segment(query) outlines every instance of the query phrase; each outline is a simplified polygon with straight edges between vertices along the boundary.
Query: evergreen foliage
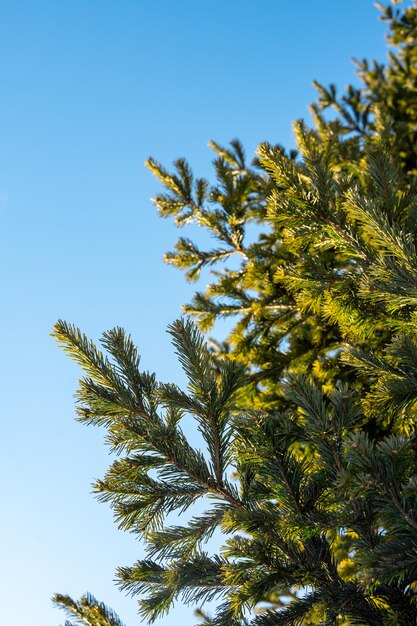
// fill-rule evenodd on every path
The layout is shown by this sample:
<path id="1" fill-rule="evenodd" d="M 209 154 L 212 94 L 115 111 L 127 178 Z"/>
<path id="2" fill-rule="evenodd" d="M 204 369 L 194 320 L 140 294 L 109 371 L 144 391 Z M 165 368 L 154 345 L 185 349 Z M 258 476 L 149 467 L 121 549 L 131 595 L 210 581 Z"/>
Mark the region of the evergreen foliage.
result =
<path id="1" fill-rule="evenodd" d="M 84 595 L 78 602 L 73 601 L 68 595 L 55 594 L 53 598 L 53 602 L 67 613 L 67 615 L 75 620 L 74 622 L 66 621 L 64 626 L 74 626 L 78 625 L 85 626 L 124 626 L 116 614 L 102 603 L 98 602 L 94 597 L 89 594 Z"/>
<path id="2" fill-rule="evenodd" d="M 318 86 L 320 97 L 312 107 L 314 129 L 296 121 L 297 152 L 287 153 L 280 147 L 262 143 L 252 166 L 247 164 L 239 141 L 225 149 L 214 142 L 216 185 L 194 177 L 185 159 L 178 160 L 173 174 L 150 158 L 148 164 L 167 189 L 155 199 L 160 213 L 182 226 L 191 222 L 208 230 L 217 243 L 208 251 L 183 236 L 166 260 L 184 270 L 188 280 L 196 280 L 204 267 L 214 268 L 214 281 L 185 308 L 205 332 L 221 317 L 237 316 L 237 322 L 226 342 L 209 349 L 199 329 L 188 319 L 177 320 L 168 330 L 189 383 L 186 392 L 140 370 L 138 351 L 120 327 L 103 334 L 102 344 L 107 356 L 70 324 L 58 321 L 53 335 L 85 371 L 78 394 L 79 420 L 107 428 L 108 442 L 119 456 L 96 486 L 98 497 L 112 505 L 120 528 L 138 534 L 145 542 L 148 558 L 118 570 L 120 588 L 140 597 L 140 614 L 151 622 L 167 612 L 177 599 L 202 607 L 207 600 L 218 601 L 214 617 L 200 616 L 214 626 L 405 625 L 417 624 L 417 330 L 417 212 L 416 165 L 417 2 L 405 8 L 380 7 L 389 27 L 391 49 L 388 66 L 358 62 L 363 88 L 349 87 L 341 98 L 334 87 Z M 59 596 L 57 600 L 76 616 L 97 606 L 101 617 L 87 623 L 113 626 L 102 604 Z M 202 438 L 201 449 L 191 444 L 185 431 L 192 419 Z M 222 548 L 212 555 L 210 539 L 222 532 Z M 257 225 L 257 238 L 252 242 L 246 235 L 249 224 Z M 225 265 L 232 255 L 241 261 Z"/>
<path id="3" fill-rule="evenodd" d="M 340 98 L 334 85 L 326 88 L 316 83 L 320 98 L 310 107 L 315 124 L 312 130 L 299 120 L 294 126 L 298 149 L 287 154 L 281 146 L 261 145 L 256 159 L 248 165 L 241 144 L 235 139 L 228 148 L 209 142 L 216 155 L 214 162 L 215 185 L 193 176 L 190 166 L 184 159 L 177 160 L 173 174 L 150 158 L 147 164 L 167 190 L 154 199 L 161 217 L 172 218 L 180 228 L 189 223 L 199 226 L 216 242 L 211 250 L 204 250 L 194 241 L 181 236 L 174 251 L 166 255 L 167 262 L 183 270 L 188 280 L 196 280 L 203 268 L 212 268 L 214 279 L 203 293 L 199 291 L 183 311 L 195 317 L 201 329 L 207 332 L 219 318 L 238 318 L 225 345 L 216 345 L 221 354 L 232 352 L 232 357 L 251 364 L 253 381 L 251 403 L 260 408 L 279 408 L 278 382 L 284 370 L 315 373 L 324 385 L 339 377 L 350 382 L 357 376 L 345 367 L 341 373 L 337 356 L 346 331 L 356 329 L 354 342 L 375 349 L 386 345 L 389 331 L 378 326 L 378 311 L 375 320 L 375 334 L 369 326 L 376 303 L 363 311 L 364 299 L 358 308 L 356 288 L 352 294 L 348 288 L 350 277 L 371 259 L 367 250 L 356 241 L 358 227 L 365 240 L 378 236 L 383 246 L 387 228 L 400 228 L 408 210 L 412 223 L 415 165 L 417 54 L 417 8 L 414 2 L 408 9 L 382 8 L 382 17 L 389 25 L 389 63 L 385 66 L 367 61 L 357 62 L 362 88 L 348 87 Z M 374 208 L 361 206 L 360 198 L 370 190 L 375 202 L 384 204 L 383 216 L 366 216 Z M 341 329 L 335 322 L 344 311 L 345 320 Z M 407 299 L 410 282 L 401 276 Z M 330 297 L 330 287 L 335 295 L 336 288 L 343 290 L 339 298 Z M 369 320 L 361 329 L 364 314 Z M 386 268 L 394 280 L 399 278 Z M 226 265 L 231 256 L 235 262 Z"/>

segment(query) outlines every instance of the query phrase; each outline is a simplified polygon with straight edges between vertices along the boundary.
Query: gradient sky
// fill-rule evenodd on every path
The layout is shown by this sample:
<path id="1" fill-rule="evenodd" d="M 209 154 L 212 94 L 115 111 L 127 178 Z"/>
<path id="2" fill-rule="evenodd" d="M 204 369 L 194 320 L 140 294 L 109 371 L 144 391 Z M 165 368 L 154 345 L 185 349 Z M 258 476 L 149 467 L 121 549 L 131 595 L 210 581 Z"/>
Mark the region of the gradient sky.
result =
<path id="1" fill-rule="evenodd" d="M 77 597 L 89 590 L 116 610 L 128 626 L 138 624 L 136 601 L 119 594 L 113 583 L 115 567 L 131 564 L 144 553 L 138 540 L 117 530 L 108 506 L 98 503 L 90 493 L 93 479 L 102 476 L 110 461 L 101 432 L 75 423 L 73 397 L 79 372 L 48 335 L 58 317 L 77 324 L 93 339 L 116 324 L 127 328 L 141 347 L 144 368 L 156 371 L 162 380 L 184 382 L 165 331 L 194 291 L 177 270 L 163 265 L 162 253 L 173 247 L 177 234 L 171 224 L 158 218 L 149 198 L 160 188 L 142 164 L 150 154 L 167 165 L 176 157 L 187 156 L 199 175 L 210 175 L 209 139 L 225 142 L 238 136 L 252 155 L 258 142 L 266 140 L 292 146 L 291 120 L 308 116 L 307 107 L 314 97 L 311 79 L 343 86 L 355 79 L 351 56 L 385 59 L 384 28 L 371 1 L 299 0 L 155 0 L 151 3 L 140 0 L 0 0 L 0 214 L 2 307 L 1 312 L 1 410 L 3 445 L 0 460 L 3 481 L 0 524 L 2 623 L 12 626 L 58 626 L 65 616 L 51 606 L 50 597 L 56 591 Z M 191 610 L 179 606 L 163 622 L 165 626 L 195 624 Z"/>

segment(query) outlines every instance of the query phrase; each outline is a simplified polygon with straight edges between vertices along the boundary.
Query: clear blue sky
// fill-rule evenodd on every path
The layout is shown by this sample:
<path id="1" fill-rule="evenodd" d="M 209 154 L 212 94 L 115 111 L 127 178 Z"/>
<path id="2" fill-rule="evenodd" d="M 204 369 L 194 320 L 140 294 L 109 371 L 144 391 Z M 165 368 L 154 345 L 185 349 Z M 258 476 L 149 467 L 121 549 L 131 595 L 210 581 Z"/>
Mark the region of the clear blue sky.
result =
<path id="1" fill-rule="evenodd" d="M 175 242 L 175 228 L 158 218 L 149 199 L 159 188 L 142 163 L 150 154 L 167 165 L 178 156 L 187 156 L 199 174 L 209 175 L 210 154 L 206 143 L 211 137 L 222 143 L 239 136 L 251 154 L 262 139 L 291 146 L 291 120 L 308 116 L 307 107 L 314 97 L 311 79 L 345 85 L 353 79 L 352 56 L 385 59 L 384 28 L 371 1 L 251 0 L 155 0 L 151 3 L 140 0 L 3 0 L 0 4 L 0 125 L 1 349 L 2 487 L 0 531 L 2 622 L 10 626 L 58 626 L 65 616 L 51 606 L 50 597 L 56 590 L 77 597 L 88 590 L 117 610 L 128 626 L 138 623 L 135 600 L 122 596 L 113 585 L 115 566 L 131 564 L 144 553 L 135 537 L 117 531 L 107 506 L 96 502 L 90 492 L 92 479 L 102 476 L 110 461 L 99 431 L 74 423 L 73 398 L 79 371 L 58 349 L 48 334 L 58 317 L 77 324 L 92 337 L 117 324 L 127 327 L 141 347 L 144 368 L 157 371 L 162 380 L 183 381 L 164 330 L 193 292 L 176 269 L 164 266 L 162 256 Z M 190 610 L 179 607 L 162 622 L 168 625 L 196 623 Z"/>

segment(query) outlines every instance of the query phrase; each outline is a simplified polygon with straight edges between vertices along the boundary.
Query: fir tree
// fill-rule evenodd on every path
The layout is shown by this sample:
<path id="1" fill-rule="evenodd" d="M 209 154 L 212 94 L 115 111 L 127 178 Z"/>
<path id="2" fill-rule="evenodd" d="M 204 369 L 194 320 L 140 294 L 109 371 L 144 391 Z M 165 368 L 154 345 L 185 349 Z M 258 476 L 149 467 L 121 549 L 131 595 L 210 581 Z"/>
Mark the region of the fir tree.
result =
<path id="1" fill-rule="evenodd" d="M 217 600 L 218 610 L 204 621 L 217 626 L 330 625 L 410 625 L 417 622 L 417 448 L 415 438 L 417 411 L 417 202 L 415 153 L 417 8 L 416 2 L 406 9 L 381 8 L 390 28 L 391 51 L 387 67 L 361 62 L 358 67 L 363 89 L 349 88 L 340 99 L 335 88 L 318 86 L 320 98 L 312 107 L 315 128 L 296 122 L 297 153 L 286 154 L 280 146 L 260 145 L 256 161 L 249 166 L 237 140 L 226 149 L 214 143 L 216 184 L 194 177 L 186 160 L 177 160 L 174 175 L 151 159 L 148 164 L 167 189 L 155 199 L 162 216 L 172 216 L 180 227 L 192 222 L 210 231 L 218 243 L 208 252 L 184 237 L 166 260 L 185 270 L 188 280 L 196 280 L 201 270 L 224 262 L 233 255 L 241 259 L 240 265 L 214 270 L 215 281 L 185 309 L 205 331 L 220 317 L 237 316 L 238 321 L 226 343 L 209 349 L 197 327 L 184 318 L 169 327 L 177 354 L 189 381 L 186 392 L 140 370 L 137 348 L 119 327 L 102 335 L 104 354 L 76 328 L 59 321 L 53 334 L 85 371 L 78 394 L 80 421 L 107 428 L 108 441 L 118 456 L 96 488 L 99 499 L 110 502 L 120 528 L 139 534 L 147 546 L 148 558 L 118 570 L 119 585 L 133 595 L 140 595 L 140 613 L 150 621 L 166 613 L 177 599 L 202 607 L 207 600 Z M 118 618 L 89 597 L 77 603 L 61 595 L 58 602 L 93 626 Z M 190 444 L 182 425 L 192 417 L 204 443 L 201 450 Z M 258 224 L 258 240 L 249 243 L 245 234 L 249 223 Z M 212 555 L 209 540 L 222 531 L 222 548 Z M 205 504 L 205 514 L 192 513 L 197 501 Z M 336 114 L 331 118 L 323 111 L 331 106 Z M 169 522 L 176 513 L 182 525 Z"/>
<path id="2" fill-rule="evenodd" d="M 252 365 L 252 384 L 250 402 L 260 407 L 279 408 L 279 393 L 276 384 L 284 371 L 313 372 L 323 384 L 331 385 L 336 377 L 352 383 L 357 376 L 348 368 L 341 370 L 337 355 L 344 338 L 333 318 L 339 314 L 336 310 L 323 317 L 321 307 L 325 287 L 317 293 L 307 286 L 307 274 L 297 283 L 306 250 L 315 234 L 312 223 L 302 221 L 293 233 L 286 221 L 287 216 L 299 215 L 312 203 L 299 198 L 301 192 L 314 195 L 314 209 L 308 212 L 316 222 L 317 210 L 323 223 L 329 219 L 337 229 L 336 185 L 346 189 L 363 183 L 363 160 L 368 159 L 373 137 L 379 137 L 378 122 L 386 127 L 390 158 L 396 165 L 399 186 L 405 189 L 415 173 L 414 141 L 417 111 L 416 89 L 417 73 L 417 7 L 415 2 L 403 12 L 392 6 L 381 8 L 383 19 L 388 22 L 390 51 L 387 66 L 366 61 L 356 63 L 363 88 L 348 87 L 345 94 L 339 98 L 335 85 L 326 88 L 316 83 L 320 98 L 310 107 L 315 125 L 311 130 L 301 121 L 294 124 L 298 150 L 287 153 L 279 146 L 261 146 L 253 163 L 248 164 L 241 144 L 235 139 L 228 148 L 209 142 L 216 155 L 214 162 L 215 184 L 193 176 L 191 168 L 184 159 L 177 160 L 173 174 L 152 159 L 147 164 L 167 190 L 156 197 L 155 202 L 161 216 L 174 219 L 179 228 L 191 223 L 204 229 L 216 243 L 211 250 L 202 250 L 197 242 L 181 236 L 174 251 L 166 254 L 166 261 L 184 270 L 187 280 L 195 281 L 203 268 L 212 268 L 213 279 L 204 293 L 199 291 L 184 311 L 194 317 L 202 331 L 209 331 L 219 318 L 236 318 L 237 322 L 224 344 L 212 343 L 220 354 L 232 353 L 232 357 Z M 353 239 L 348 249 L 337 255 L 331 246 L 314 249 L 314 262 L 307 272 L 321 280 L 324 268 L 332 268 L 334 277 L 346 271 L 346 265 L 357 253 Z M 391 339 L 388 330 L 379 328 L 377 333 L 356 338 L 364 347 L 381 348 Z M 258 238 L 254 242 L 246 233 L 253 223 L 257 226 Z M 282 204 L 279 211 L 272 209 L 273 202 Z M 333 109 L 334 116 L 325 115 L 325 109 Z M 228 266 L 226 261 L 232 257 L 236 260 Z M 385 168 L 380 162 L 374 167 Z"/>
<path id="3" fill-rule="evenodd" d="M 150 622 L 166 613 L 176 600 L 204 605 L 207 600 L 219 600 L 219 608 L 210 623 L 218 626 L 250 624 L 254 626 L 305 624 L 413 624 L 417 619 L 415 582 L 417 570 L 417 471 L 414 438 L 403 434 L 400 420 L 397 431 L 376 442 L 362 430 L 367 416 L 355 391 L 342 384 L 326 394 L 307 377 L 289 375 L 280 383 L 286 410 L 279 412 L 240 411 L 237 402 L 239 391 L 247 384 L 245 368 L 230 359 L 214 360 L 198 330 L 189 321 L 179 320 L 170 329 L 177 354 L 189 380 L 187 392 L 174 385 L 157 383 L 155 377 L 139 370 L 139 356 L 129 337 L 119 328 L 104 334 L 102 342 L 109 356 L 103 354 L 75 328 L 61 321 L 56 325 L 55 336 L 86 371 L 78 393 L 80 421 L 107 427 L 109 443 L 120 455 L 95 487 L 99 498 L 112 504 L 120 528 L 139 534 L 146 543 L 148 558 L 118 570 L 119 585 L 133 595 L 141 594 L 140 611 Z M 394 361 L 354 353 L 351 358 L 385 374 L 382 395 L 379 379 L 374 392 L 381 402 L 393 403 L 393 415 L 417 404 L 417 391 L 401 385 L 398 374 L 412 378 L 410 355 L 417 347 L 413 340 L 399 337 Z M 194 418 L 205 444 L 201 450 L 190 445 L 182 428 L 185 416 Z M 210 554 L 204 545 L 218 528 L 225 535 L 220 553 Z M 183 525 L 167 525 L 166 518 L 175 512 L 179 517 L 189 511 Z M 193 515 L 193 505 L 199 501 L 205 504 L 206 512 Z M 294 598 L 287 606 L 280 598 L 290 590 Z M 412 410 L 406 415 L 412 423 Z"/>

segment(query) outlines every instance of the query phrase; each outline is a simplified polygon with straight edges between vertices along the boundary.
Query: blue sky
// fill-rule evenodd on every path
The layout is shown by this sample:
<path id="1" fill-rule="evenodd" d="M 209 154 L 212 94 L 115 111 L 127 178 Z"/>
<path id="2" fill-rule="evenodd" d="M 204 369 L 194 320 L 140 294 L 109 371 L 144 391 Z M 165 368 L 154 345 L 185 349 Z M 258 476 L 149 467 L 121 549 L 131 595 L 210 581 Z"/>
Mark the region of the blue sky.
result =
<path id="1" fill-rule="evenodd" d="M 156 371 L 162 380 L 183 381 L 165 330 L 194 292 L 175 269 L 163 265 L 162 254 L 173 247 L 177 234 L 171 224 L 158 218 L 150 200 L 160 187 L 142 165 L 150 154 L 167 165 L 178 156 L 187 156 L 198 174 L 210 176 L 209 138 L 221 143 L 238 136 L 252 155 L 258 142 L 266 140 L 292 146 L 291 120 L 308 116 L 307 107 L 314 97 L 311 79 L 345 85 L 353 80 L 352 56 L 385 59 L 384 28 L 371 1 L 248 0 L 186 0 L 145 2 L 141 0 L 16 0 L 0 2 L 0 237 L 2 304 L 0 312 L 3 447 L 0 461 L 3 480 L 0 536 L 2 620 L 10 626 L 54 626 L 64 622 L 64 616 L 50 605 L 50 596 L 56 591 L 79 597 L 87 589 L 114 608 L 128 625 L 138 624 L 136 601 L 122 596 L 112 584 L 117 565 L 129 565 L 144 554 L 139 541 L 116 530 L 109 507 L 98 503 L 90 493 L 93 479 L 102 476 L 110 461 L 101 432 L 75 424 L 73 397 L 80 371 L 58 349 L 48 334 L 58 317 L 77 324 L 93 339 L 116 324 L 128 328 L 141 348 L 144 368 Z M 163 621 L 164 625 L 193 624 L 192 610 L 180 606 Z"/>

